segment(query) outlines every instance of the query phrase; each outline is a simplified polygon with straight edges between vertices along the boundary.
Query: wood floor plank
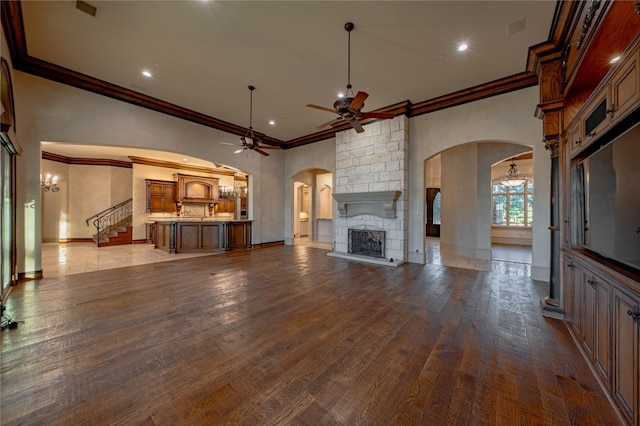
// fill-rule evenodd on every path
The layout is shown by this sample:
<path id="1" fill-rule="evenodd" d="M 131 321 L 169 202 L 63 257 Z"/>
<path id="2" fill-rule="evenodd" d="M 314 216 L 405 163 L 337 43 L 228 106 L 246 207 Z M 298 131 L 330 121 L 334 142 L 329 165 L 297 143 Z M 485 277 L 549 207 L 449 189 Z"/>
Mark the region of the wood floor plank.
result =
<path id="1" fill-rule="evenodd" d="M 13 317 L 25 322 L 16 329 L 2 332 L 0 408 L 2 425 L 259 424 L 388 424 L 411 425 L 615 424 L 619 421 L 561 321 L 542 318 L 533 282 L 525 276 L 451 268 L 445 266 L 408 264 L 398 268 L 357 263 L 327 256 L 324 250 L 307 247 L 277 246 L 266 249 L 202 257 L 24 282 L 12 290 L 7 306 Z"/>

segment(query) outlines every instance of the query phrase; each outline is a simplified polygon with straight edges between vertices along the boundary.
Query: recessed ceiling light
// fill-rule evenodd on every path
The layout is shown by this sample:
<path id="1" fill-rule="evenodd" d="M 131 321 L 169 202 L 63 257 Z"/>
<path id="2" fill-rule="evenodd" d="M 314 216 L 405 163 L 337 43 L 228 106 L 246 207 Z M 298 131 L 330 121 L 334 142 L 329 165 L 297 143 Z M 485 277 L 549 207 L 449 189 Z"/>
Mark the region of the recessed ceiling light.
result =
<path id="1" fill-rule="evenodd" d="M 273 126 L 274 125 L 276 124 L 274 120 L 270 120 L 269 123 L 269 124 Z"/>
<path id="2" fill-rule="evenodd" d="M 461 43 L 460 45 L 459 43 L 457 50 L 459 51 L 463 51 L 467 50 L 468 46 L 469 45 L 465 43 Z"/>
<path id="3" fill-rule="evenodd" d="M 608 62 L 611 64 L 613 64 L 617 62 L 621 59 L 621 55 L 620 57 L 619 55 L 614 57 Z"/>
<path id="4" fill-rule="evenodd" d="M 189 161 L 188 158 L 182 158 L 183 163 L 184 162 L 188 162 Z"/>
<path id="5" fill-rule="evenodd" d="M 145 71 L 142 71 L 142 75 L 148 78 L 152 77 L 152 73 L 147 70 L 143 70 Z"/>

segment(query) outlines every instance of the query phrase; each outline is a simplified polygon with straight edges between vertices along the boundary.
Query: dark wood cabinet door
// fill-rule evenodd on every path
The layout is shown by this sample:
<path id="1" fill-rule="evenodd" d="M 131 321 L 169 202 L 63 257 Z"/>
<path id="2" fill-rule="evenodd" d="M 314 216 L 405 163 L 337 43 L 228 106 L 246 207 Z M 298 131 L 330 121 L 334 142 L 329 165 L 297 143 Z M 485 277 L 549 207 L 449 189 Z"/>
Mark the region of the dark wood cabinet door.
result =
<path id="1" fill-rule="evenodd" d="M 154 213 L 175 213 L 175 196 L 176 186 L 175 182 L 147 180 L 147 212 Z"/>
<path id="2" fill-rule="evenodd" d="M 611 310 L 611 284 L 599 278 L 596 285 L 595 292 L 595 319 L 594 342 L 594 362 L 596 370 L 606 384 L 608 389 L 610 388 L 611 376 L 610 338 L 611 338 L 610 326 Z"/>
<path id="3" fill-rule="evenodd" d="M 200 248 L 205 249 L 217 249 L 221 248 L 220 239 L 221 225 L 217 224 L 203 224 L 201 227 L 201 243 Z"/>
<path id="4" fill-rule="evenodd" d="M 243 247 L 247 246 L 248 242 L 248 230 L 249 228 L 247 223 L 230 223 L 229 226 L 229 248 L 234 248 Z"/>
<path id="5" fill-rule="evenodd" d="M 639 381 L 639 356 L 640 348 L 639 334 L 640 325 L 629 312 L 634 313 L 638 312 L 640 300 L 634 298 L 625 292 L 615 287 L 613 294 L 613 329 L 614 333 L 613 340 L 613 398 L 631 425 L 639 424 L 640 397 Z"/>

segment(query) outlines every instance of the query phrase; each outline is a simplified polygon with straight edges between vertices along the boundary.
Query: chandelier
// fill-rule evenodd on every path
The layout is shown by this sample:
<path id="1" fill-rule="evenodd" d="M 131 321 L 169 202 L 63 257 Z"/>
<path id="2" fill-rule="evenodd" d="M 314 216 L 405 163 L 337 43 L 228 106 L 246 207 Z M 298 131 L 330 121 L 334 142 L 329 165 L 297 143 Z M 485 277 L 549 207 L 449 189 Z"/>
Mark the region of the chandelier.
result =
<path id="1" fill-rule="evenodd" d="M 518 186 L 523 184 L 527 181 L 526 177 L 520 175 L 516 165 L 514 161 L 512 160 L 506 175 L 501 181 L 502 184 L 508 186 L 513 187 Z"/>
<path id="2" fill-rule="evenodd" d="M 54 192 L 58 192 L 60 188 L 59 187 L 57 183 L 58 181 L 58 176 L 49 173 L 47 174 L 46 174 L 44 179 L 42 179 L 42 174 L 41 177 L 41 189 L 45 192 L 51 191 Z"/>
<path id="3" fill-rule="evenodd" d="M 233 186 L 219 186 L 219 199 L 233 199 L 242 198 L 246 197 L 247 193 L 247 188 L 246 183 L 235 181 Z"/>
<path id="4" fill-rule="evenodd" d="M 222 199 L 233 199 L 237 198 L 237 196 L 234 190 L 234 186 L 220 186 L 219 189 L 219 198 Z"/>

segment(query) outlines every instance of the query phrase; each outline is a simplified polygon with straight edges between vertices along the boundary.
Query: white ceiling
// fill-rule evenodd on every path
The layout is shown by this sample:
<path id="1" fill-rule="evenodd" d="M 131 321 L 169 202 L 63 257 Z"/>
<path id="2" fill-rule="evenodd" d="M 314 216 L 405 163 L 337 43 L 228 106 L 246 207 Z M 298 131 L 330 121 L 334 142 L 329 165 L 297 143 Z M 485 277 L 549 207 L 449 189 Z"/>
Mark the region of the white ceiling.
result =
<path id="1" fill-rule="evenodd" d="M 347 82 L 347 34 L 343 25 L 350 20 L 356 25 L 351 35 L 351 82 L 355 91 L 366 91 L 370 95 L 363 110 L 368 111 L 407 100 L 416 103 L 525 71 L 528 48 L 548 39 L 556 2 L 547 0 L 527 1 L 260 1 L 88 1 L 99 8 L 95 18 L 76 9 L 74 0 L 58 1 L 22 1 L 23 18 L 29 55 L 132 90 L 244 127 L 249 125 L 249 85 L 254 85 L 253 124 L 255 129 L 277 139 L 285 141 L 317 132 L 316 125 L 336 118 L 329 113 L 304 107 L 309 103 L 330 107 Z M 468 51 L 458 52 L 455 46 L 462 41 L 469 43 Z M 153 78 L 142 77 L 141 70 L 153 71 Z M 522 29 L 510 34 L 509 24 Z M 266 123 L 271 119 L 276 120 L 275 127 Z"/>

